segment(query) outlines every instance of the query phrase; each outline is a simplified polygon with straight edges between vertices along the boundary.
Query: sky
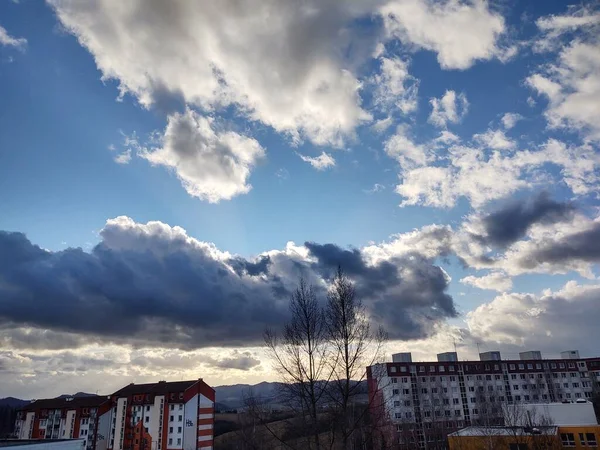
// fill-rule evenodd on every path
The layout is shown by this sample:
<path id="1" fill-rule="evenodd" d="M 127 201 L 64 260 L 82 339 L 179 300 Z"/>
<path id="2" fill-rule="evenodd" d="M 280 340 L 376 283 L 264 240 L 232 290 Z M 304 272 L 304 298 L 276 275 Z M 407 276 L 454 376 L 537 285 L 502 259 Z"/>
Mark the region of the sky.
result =
<path id="1" fill-rule="evenodd" d="M 598 356 L 600 309 L 600 214 L 598 196 L 600 173 L 600 3 L 592 2 L 484 0 L 232 0 L 212 1 L 9 0 L 0 2 L 0 396 L 39 398 L 77 391 L 109 393 L 130 382 L 203 378 L 213 386 L 277 379 L 260 344 L 265 327 L 280 328 L 289 316 L 288 300 L 302 275 L 324 299 L 335 269 L 340 265 L 354 282 L 372 323 L 389 331 L 388 353 L 411 350 L 415 361 L 457 348 L 460 358 L 475 358 L 478 350 L 500 350 L 506 359 L 533 348 L 552 358 L 562 350 L 578 349 L 583 356 Z"/>

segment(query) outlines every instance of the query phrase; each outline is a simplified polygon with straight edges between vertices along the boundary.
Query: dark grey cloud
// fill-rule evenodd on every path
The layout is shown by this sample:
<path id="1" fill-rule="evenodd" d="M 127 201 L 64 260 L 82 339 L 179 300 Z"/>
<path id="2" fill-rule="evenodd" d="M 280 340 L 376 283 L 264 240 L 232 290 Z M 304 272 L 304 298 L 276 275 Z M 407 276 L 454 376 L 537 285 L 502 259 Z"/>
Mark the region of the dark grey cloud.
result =
<path id="1" fill-rule="evenodd" d="M 595 223 L 592 227 L 587 230 L 568 235 L 561 239 L 556 241 L 545 242 L 532 252 L 522 257 L 519 261 L 519 265 L 525 268 L 532 268 L 544 263 L 550 263 L 555 264 L 575 261 L 592 262 L 596 262 L 600 261 L 600 223 Z"/>
<path id="2" fill-rule="evenodd" d="M 382 261 L 374 265 L 368 265 L 358 249 L 346 250 L 332 244 L 321 245 L 308 242 L 304 244 L 318 261 L 312 267 L 325 278 L 331 278 L 339 266 L 355 281 L 357 294 L 362 298 L 365 306 L 373 318 L 387 330 L 391 338 L 402 339 L 418 338 L 427 335 L 433 324 L 448 318 L 458 316 L 452 297 L 446 293 L 450 279 L 441 268 L 433 264 L 429 259 L 417 254 L 413 254 Z"/>
<path id="3" fill-rule="evenodd" d="M 221 359 L 205 358 L 210 366 L 225 369 L 235 369 L 245 371 L 249 370 L 260 365 L 261 361 L 255 357 L 249 352 L 238 352 L 236 351 L 230 356 Z"/>
<path id="4" fill-rule="evenodd" d="M 575 211 L 575 206 L 571 203 L 563 203 L 552 200 L 547 192 L 542 192 L 536 196 L 517 202 L 513 202 L 483 218 L 486 235 L 481 238 L 489 244 L 500 247 L 506 247 L 524 237 L 531 226 L 537 223 L 548 224 L 555 223 L 569 219 Z"/>
<path id="5" fill-rule="evenodd" d="M 139 224 L 128 218 L 122 217 L 108 221 L 101 233 L 101 242 L 88 253 L 77 247 L 55 252 L 44 250 L 30 242 L 22 233 L 0 232 L 0 342 L 12 348 L 74 348 L 90 341 L 127 343 L 137 347 L 166 345 L 185 349 L 212 346 L 241 346 L 261 343 L 264 326 L 279 327 L 288 317 L 288 298 L 301 276 L 322 289 L 340 265 L 353 279 L 369 313 L 386 327 L 394 337 L 409 338 L 426 336 L 437 322 L 456 315 L 453 299 L 445 292 L 449 281 L 443 270 L 417 254 L 367 265 L 360 249 L 344 249 L 332 244 L 305 243 L 315 260 L 305 259 L 294 251 L 271 252 L 252 260 L 226 255 L 210 244 L 193 240 L 182 229 L 157 222 Z"/>

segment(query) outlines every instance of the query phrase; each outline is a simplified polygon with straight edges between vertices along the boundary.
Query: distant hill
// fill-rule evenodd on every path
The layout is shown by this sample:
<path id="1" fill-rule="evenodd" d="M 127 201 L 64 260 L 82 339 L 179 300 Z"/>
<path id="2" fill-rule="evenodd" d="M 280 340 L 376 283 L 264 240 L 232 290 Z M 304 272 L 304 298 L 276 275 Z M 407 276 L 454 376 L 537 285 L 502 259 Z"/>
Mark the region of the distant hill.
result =
<path id="1" fill-rule="evenodd" d="M 64 394 L 57 397 L 55 398 L 59 398 L 78 397 L 95 397 L 96 395 L 97 394 L 93 394 L 81 392 L 78 392 L 74 394 Z"/>
<path id="2" fill-rule="evenodd" d="M 24 400 L 12 397 L 8 397 L 4 398 L 0 398 L 0 407 L 5 406 L 12 408 L 20 408 L 29 403 L 29 401 L 28 400 Z"/>
<path id="3" fill-rule="evenodd" d="M 235 409 L 244 405 L 244 401 L 251 392 L 253 396 L 258 397 L 265 401 L 271 400 L 275 397 L 278 383 L 270 382 L 262 382 L 255 385 L 244 384 L 228 385 L 214 387 L 216 394 L 216 402 L 218 402 L 220 407 L 225 407 L 228 409 Z"/>

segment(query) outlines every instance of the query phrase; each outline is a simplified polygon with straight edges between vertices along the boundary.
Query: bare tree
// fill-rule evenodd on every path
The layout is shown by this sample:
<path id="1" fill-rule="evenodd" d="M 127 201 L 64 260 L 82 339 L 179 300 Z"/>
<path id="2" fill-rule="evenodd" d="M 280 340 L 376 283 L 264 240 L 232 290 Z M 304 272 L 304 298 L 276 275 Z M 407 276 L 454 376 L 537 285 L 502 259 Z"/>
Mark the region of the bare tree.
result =
<path id="1" fill-rule="evenodd" d="M 329 292 L 325 315 L 327 333 L 332 353 L 329 361 L 332 377 L 329 399 L 332 406 L 335 428 L 334 435 L 339 435 L 343 450 L 355 449 L 354 434 L 364 420 L 366 409 L 362 409 L 357 413 L 355 407 L 357 394 L 365 394 L 359 390 L 364 389 L 362 381 L 366 379 L 366 367 L 371 365 L 381 358 L 383 345 L 388 338 L 382 328 L 375 331 L 372 330 L 361 299 L 357 295 L 353 283 L 339 267 Z"/>
<path id="2" fill-rule="evenodd" d="M 291 297 L 290 304 L 291 317 L 280 339 L 271 329 L 265 331 L 265 343 L 280 377 L 281 401 L 304 422 L 304 430 L 309 437 L 305 448 L 319 450 L 321 446 L 320 439 L 319 409 L 333 371 L 329 356 L 327 337 L 327 328 L 323 311 L 318 302 L 313 288 L 301 279 L 298 287 Z"/>

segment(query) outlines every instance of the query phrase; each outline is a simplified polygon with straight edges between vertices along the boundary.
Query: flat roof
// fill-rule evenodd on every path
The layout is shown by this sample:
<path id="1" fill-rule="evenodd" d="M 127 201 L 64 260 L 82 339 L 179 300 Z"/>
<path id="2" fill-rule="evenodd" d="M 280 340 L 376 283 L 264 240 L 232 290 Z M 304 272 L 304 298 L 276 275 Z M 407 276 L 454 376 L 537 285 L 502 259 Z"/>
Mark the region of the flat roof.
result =
<path id="1" fill-rule="evenodd" d="M 478 436 L 482 437 L 487 436 L 496 436 L 533 435 L 530 428 L 525 431 L 527 427 L 495 427 L 469 426 L 448 435 L 451 436 Z M 552 435 L 556 435 L 558 431 L 558 426 L 548 426 L 546 427 L 533 427 L 541 432 L 534 434 Z"/>
<path id="2" fill-rule="evenodd" d="M 84 439 L 31 439 L 25 440 L 9 439 L 3 440 L 5 439 L 0 439 L 0 447 L 13 447 L 29 445 L 42 444 L 50 443 L 69 442 L 79 442 L 83 443 Z"/>

